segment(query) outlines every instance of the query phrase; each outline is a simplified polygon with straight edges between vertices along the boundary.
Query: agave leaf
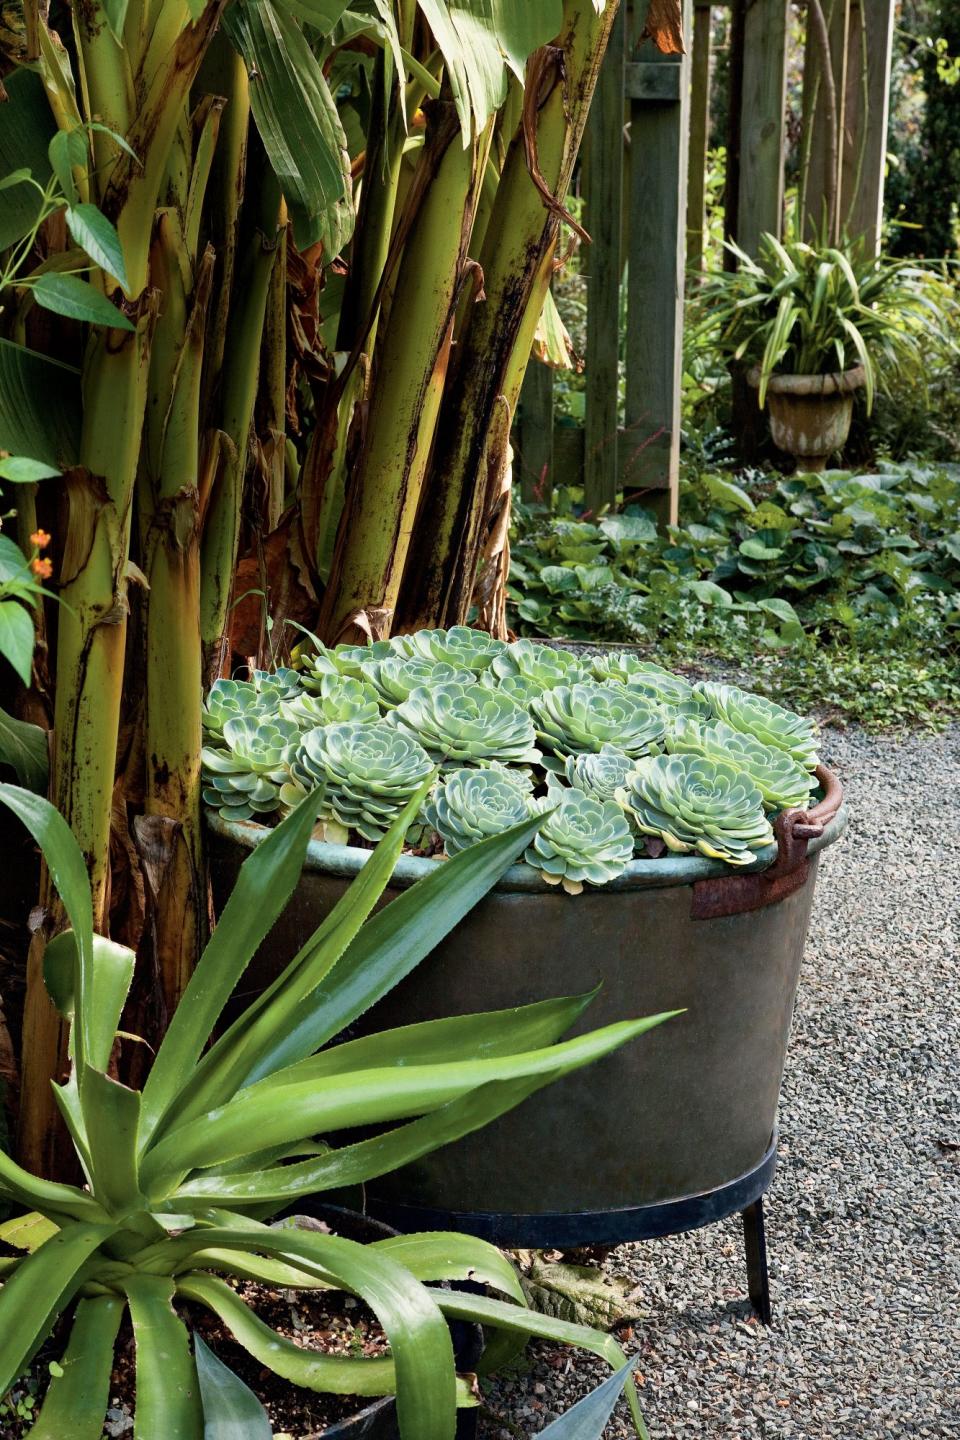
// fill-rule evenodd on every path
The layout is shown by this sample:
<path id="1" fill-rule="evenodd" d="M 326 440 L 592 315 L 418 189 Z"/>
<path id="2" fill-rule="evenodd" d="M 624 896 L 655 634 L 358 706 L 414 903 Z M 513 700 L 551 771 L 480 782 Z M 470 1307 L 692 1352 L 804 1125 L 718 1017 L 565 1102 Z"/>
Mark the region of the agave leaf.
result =
<path id="1" fill-rule="evenodd" d="M 190 1352 L 188 1331 L 172 1307 L 175 1285 L 171 1278 L 136 1272 L 123 1278 L 123 1286 L 129 1306 L 136 1347 L 136 1437 L 142 1440 L 205 1440 L 196 1366 Z"/>
<path id="2" fill-rule="evenodd" d="M 105 1224 L 73 1224 L 60 1231 L 48 1240 L 6 1280 L 0 1292 L 0 1395 L 9 1389 L 83 1282 L 87 1263 L 103 1243 L 119 1230 L 118 1223 Z"/>
<path id="3" fill-rule="evenodd" d="M 204 1440 L 272 1440 L 273 1428 L 265 1409 L 253 1391 L 208 1348 L 199 1334 L 194 1334 L 194 1356 L 201 1397 L 204 1423 Z"/>
<path id="4" fill-rule="evenodd" d="M 570 1409 L 540 1432 L 537 1440 L 578 1440 L 602 1440 L 606 1425 L 621 1394 L 638 1362 L 636 1355 L 594 1390 L 580 1400 Z M 637 1431 L 643 1440 L 648 1440 L 648 1433 L 642 1421 Z"/>
<path id="5" fill-rule="evenodd" d="M 99 1296 L 80 1301 L 77 1307 L 67 1347 L 61 1361 L 61 1374 L 52 1378 L 37 1421 L 29 1433 L 29 1440 L 101 1440 L 106 1412 L 110 1397 L 110 1383 L 114 1361 L 114 1346 L 126 1303 L 120 1297 Z"/>

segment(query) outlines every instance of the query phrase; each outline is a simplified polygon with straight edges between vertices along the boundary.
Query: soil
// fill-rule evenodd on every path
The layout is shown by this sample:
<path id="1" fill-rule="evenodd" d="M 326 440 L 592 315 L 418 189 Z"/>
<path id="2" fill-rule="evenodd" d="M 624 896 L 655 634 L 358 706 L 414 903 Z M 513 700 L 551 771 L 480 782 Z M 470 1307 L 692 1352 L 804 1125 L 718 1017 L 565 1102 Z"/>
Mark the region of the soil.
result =
<path id="1" fill-rule="evenodd" d="M 383 1355 L 388 1349 L 386 1338 L 375 1316 L 362 1302 L 341 1293 L 277 1290 L 239 1281 L 234 1288 L 268 1326 L 302 1348 L 358 1357 Z M 192 1304 L 177 1306 L 190 1331 L 199 1333 L 215 1354 L 257 1394 L 266 1410 L 276 1435 L 289 1436 L 291 1440 L 318 1440 L 325 1428 L 375 1402 L 354 1397 L 318 1395 L 282 1380 L 248 1354 L 217 1319 L 201 1307 Z M 0 1414 L 0 1440 L 25 1440 L 33 1423 L 49 1379 L 49 1364 L 61 1357 L 67 1341 L 67 1326 L 62 1326 L 35 1360 L 31 1373 L 7 1396 L 7 1411 L 22 1406 L 23 1414 Z M 135 1353 L 132 1329 L 125 1318 L 118 1340 L 104 1436 L 132 1440 L 135 1384 Z"/>

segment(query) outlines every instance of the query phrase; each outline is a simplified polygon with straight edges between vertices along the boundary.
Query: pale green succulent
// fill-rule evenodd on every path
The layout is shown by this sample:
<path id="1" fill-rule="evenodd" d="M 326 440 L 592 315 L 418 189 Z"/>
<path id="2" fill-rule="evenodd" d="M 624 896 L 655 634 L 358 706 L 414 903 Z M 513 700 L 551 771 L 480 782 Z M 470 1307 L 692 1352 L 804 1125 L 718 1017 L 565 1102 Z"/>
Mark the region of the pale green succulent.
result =
<path id="1" fill-rule="evenodd" d="M 394 709 L 419 687 L 451 682 L 473 684 L 475 676 L 446 662 L 436 662 L 418 655 L 410 657 L 395 654 L 362 663 L 362 674 L 377 693 L 384 709 Z"/>
<path id="2" fill-rule="evenodd" d="M 324 647 L 303 657 L 302 683 L 307 689 L 314 690 L 319 688 L 324 675 L 337 674 L 356 679 L 365 678 L 364 667 L 372 661 L 384 659 L 391 656 L 410 656 L 409 637 L 403 636 L 364 645 L 339 645 L 333 648 Z"/>
<path id="3" fill-rule="evenodd" d="M 321 819 L 331 819 L 346 832 L 353 830 L 370 841 L 377 841 L 432 772 L 434 763 L 417 741 L 383 721 L 372 724 L 353 721 L 324 726 L 304 734 L 291 769 L 292 779 L 283 796 L 285 804 L 293 804 L 307 790 L 323 786 L 325 791 L 320 813 Z"/>
<path id="4" fill-rule="evenodd" d="M 453 682 L 417 688 L 389 717 L 397 728 L 419 741 L 430 754 L 450 767 L 496 761 L 506 765 L 533 764 L 541 759 L 532 722 L 528 713 L 509 697 L 483 688 L 472 681 L 467 685 Z"/>
<path id="5" fill-rule="evenodd" d="M 302 692 L 292 699 L 280 703 L 280 713 L 296 722 L 302 730 L 315 728 L 323 725 L 353 720 L 372 724 L 380 719 L 380 703 L 375 689 L 365 681 L 338 674 L 324 674 L 319 677 L 319 687 L 315 693 Z"/>
<path id="6" fill-rule="evenodd" d="M 634 693 L 669 708 L 678 709 L 684 713 L 709 715 L 710 711 L 706 702 L 696 697 L 694 687 L 691 683 L 654 662 L 643 660 L 629 651 L 607 653 L 591 657 L 591 670 L 598 680 L 623 684 Z"/>
<path id="7" fill-rule="evenodd" d="M 567 757 L 564 768 L 566 778 L 570 785 L 597 799 L 604 801 L 613 801 L 635 766 L 636 760 L 613 745 L 605 745 L 596 753 L 573 754 Z"/>
<path id="8" fill-rule="evenodd" d="M 498 834 L 521 822 L 533 813 L 535 806 L 528 783 L 524 783 L 521 772 L 512 772 L 498 767 L 489 769 L 462 769 L 449 772 L 424 806 L 424 816 L 442 840 L 445 853 L 451 856 L 488 836 Z"/>
<path id="9" fill-rule="evenodd" d="M 807 770 L 813 771 L 818 764 L 817 733 L 814 722 L 793 712 L 766 698 L 746 692 L 736 687 L 715 682 L 703 682 L 696 687 L 697 693 L 707 702 L 713 714 L 737 731 L 753 736 L 765 744 L 786 752 Z"/>
<path id="10" fill-rule="evenodd" d="M 466 626 L 454 626 L 448 629 L 428 629 L 415 632 L 402 638 L 410 645 L 410 653 L 435 662 L 447 663 L 458 669 L 478 674 L 489 668 L 495 658 L 506 651 L 506 642 L 496 640 L 485 632 Z"/>
<path id="11" fill-rule="evenodd" d="M 641 833 L 659 837 L 669 849 L 680 854 L 695 851 L 735 866 L 750 864 L 760 850 L 773 843 L 774 832 L 763 807 L 763 796 L 748 774 L 732 764 L 699 755 L 673 754 L 641 759 L 616 798 L 631 813 Z"/>
<path id="12" fill-rule="evenodd" d="M 530 701 L 543 693 L 544 686 L 538 681 L 520 674 L 501 676 L 492 668 L 480 675 L 478 683 L 481 687 L 507 696 L 512 699 L 524 709 L 528 708 Z"/>
<path id="13" fill-rule="evenodd" d="M 811 791 L 816 785 L 814 777 L 787 753 L 734 729 L 720 720 L 703 723 L 690 717 L 678 717 L 668 729 L 665 741 L 666 752 L 697 754 L 731 763 L 748 774 L 762 794 L 765 806 L 774 811 L 803 808 L 808 804 Z"/>
<path id="14" fill-rule="evenodd" d="M 525 855 L 525 862 L 538 871 L 549 884 L 561 885 L 569 894 L 580 894 L 585 882 L 598 886 L 607 883 L 623 873 L 633 854 L 634 842 L 630 827 L 620 805 L 615 802 L 598 800 L 578 789 L 560 791 L 554 788 L 548 798 L 548 803 L 559 800 L 555 809 L 548 815 Z"/>
<path id="15" fill-rule="evenodd" d="M 214 681 L 203 704 L 202 719 L 204 735 L 208 738 L 222 743 L 224 726 L 229 720 L 247 716 L 266 716 L 271 714 L 276 706 L 274 698 L 261 692 L 252 681 L 241 681 L 225 678 Z"/>
<path id="16" fill-rule="evenodd" d="M 508 646 L 493 662 L 492 671 L 501 678 L 519 676 L 535 683 L 540 691 L 562 684 L 570 685 L 584 678 L 586 673 L 581 658 L 575 654 L 528 639 L 521 639 Z"/>
<path id="17" fill-rule="evenodd" d="M 201 754 L 204 801 L 227 818 L 238 820 L 271 814 L 280 808 L 282 788 L 289 778 L 289 768 L 296 754 L 301 732 L 295 722 L 280 716 L 247 715 L 227 720 L 223 728 L 223 748 L 204 747 Z"/>
<path id="18" fill-rule="evenodd" d="M 663 737 L 667 721 L 663 709 L 619 686 L 580 683 L 570 686 L 556 686 L 530 702 L 530 710 L 537 734 L 549 749 L 564 760 L 568 755 L 600 752 L 605 745 L 613 745 L 631 757 L 646 755 L 657 749 Z"/>

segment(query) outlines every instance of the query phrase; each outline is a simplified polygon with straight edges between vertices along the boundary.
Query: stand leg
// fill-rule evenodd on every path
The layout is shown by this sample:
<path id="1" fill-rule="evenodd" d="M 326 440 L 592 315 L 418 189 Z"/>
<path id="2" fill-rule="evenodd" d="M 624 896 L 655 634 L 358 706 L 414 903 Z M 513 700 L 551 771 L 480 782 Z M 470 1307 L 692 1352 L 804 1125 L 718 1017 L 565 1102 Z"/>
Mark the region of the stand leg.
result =
<path id="1" fill-rule="evenodd" d="M 748 1278 L 749 1296 L 760 1321 L 765 1325 L 772 1324 L 772 1315 L 764 1224 L 763 1201 L 761 1196 L 742 1212 Z"/>

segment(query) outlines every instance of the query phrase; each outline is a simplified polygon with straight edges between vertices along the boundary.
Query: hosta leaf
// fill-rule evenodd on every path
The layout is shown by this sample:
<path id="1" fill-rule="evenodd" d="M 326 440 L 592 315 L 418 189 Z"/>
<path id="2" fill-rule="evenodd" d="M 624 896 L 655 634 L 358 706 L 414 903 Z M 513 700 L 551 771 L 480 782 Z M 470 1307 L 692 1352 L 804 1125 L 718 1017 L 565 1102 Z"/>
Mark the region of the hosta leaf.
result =
<path id="1" fill-rule="evenodd" d="M 31 284 L 32 295 L 40 305 L 58 314 L 81 321 L 131 331 L 135 328 L 132 322 L 99 291 L 91 284 L 73 275 L 61 275 L 47 272 Z"/>
<path id="2" fill-rule="evenodd" d="M 302 250 L 321 241 L 330 260 L 343 248 L 352 233 L 354 219 L 350 173 L 345 134 L 319 62 L 296 23 L 268 0 L 236 0 L 226 13 L 223 23 L 231 39 L 257 77 L 250 90 L 251 107 L 261 137 L 291 214 L 297 246 Z"/>
<path id="3" fill-rule="evenodd" d="M 31 612 L 17 600 L 0 600 L 0 653 L 14 669 L 25 685 L 30 683 L 34 642 L 34 625 Z"/>
<path id="4" fill-rule="evenodd" d="M 203 1410 L 204 1440 L 272 1440 L 273 1428 L 265 1410 L 253 1391 L 209 1349 L 199 1334 L 194 1333 L 194 1355 Z"/>
<path id="5" fill-rule="evenodd" d="M 109 275 L 115 277 L 125 289 L 128 283 L 120 240 L 114 225 L 97 207 L 91 204 L 82 203 L 66 208 L 66 226 L 77 245 Z"/>

